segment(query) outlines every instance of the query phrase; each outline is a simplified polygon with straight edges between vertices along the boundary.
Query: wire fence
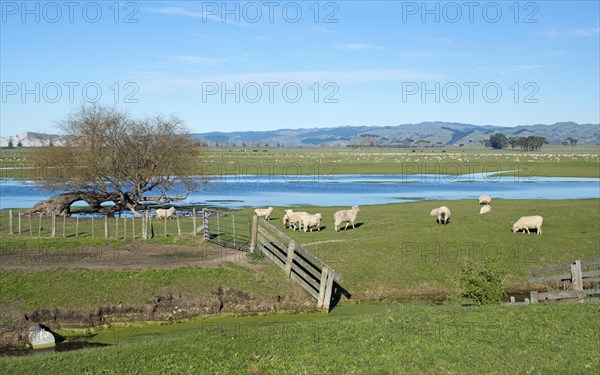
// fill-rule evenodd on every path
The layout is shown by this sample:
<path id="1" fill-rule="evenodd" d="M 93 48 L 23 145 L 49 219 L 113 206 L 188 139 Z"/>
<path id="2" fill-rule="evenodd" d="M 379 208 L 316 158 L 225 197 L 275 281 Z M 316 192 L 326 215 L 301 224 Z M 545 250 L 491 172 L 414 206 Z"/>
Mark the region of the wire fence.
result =
<path id="1" fill-rule="evenodd" d="M 112 217 L 105 215 L 99 217 L 95 215 L 83 216 L 77 215 L 73 216 L 57 215 L 46 216 L 41 214 L 32 214 L 27 211 L 13 210 L 8 210 L 0 222 L 0 235 L 47 238 L 89 237 L 93 238 L 145 240 L 156 237 L 161 237 L 189 235 L 197 236 L 202 229 L 202 211 L 193 209 L 191 215 L 182 217 L 175 215 L 169 219 L 158 219 L 150 215 L 150 211 L 144 211 L 140 217 Z"/>

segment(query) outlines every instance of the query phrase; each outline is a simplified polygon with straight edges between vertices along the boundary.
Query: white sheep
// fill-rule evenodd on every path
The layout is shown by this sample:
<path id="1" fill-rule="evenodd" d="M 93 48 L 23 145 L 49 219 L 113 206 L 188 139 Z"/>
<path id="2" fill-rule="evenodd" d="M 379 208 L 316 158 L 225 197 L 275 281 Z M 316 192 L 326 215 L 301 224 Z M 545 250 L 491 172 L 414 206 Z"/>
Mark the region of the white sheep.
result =
<path id="1" fill-rule="evenodd" d="M 479 204 L 490 204 L 492 198 L 486 195 L 481 195 L 479 198 Z"/>
<path id="2" fill-rule="evenodd" d="M 271 207 L 264 209 L 258 208 L 254 211 L 256 215 L 263 218 L 268 221 L 270 216 L 271 215 L 273 211 L 273 207 Z"/>
<path id="3" fill-rule="evenodd" d="M 165 221 L 167 218 L 172 219 L 176 211 L 177 210 L 173 207 L 168 208 L 170 209 L 156 209 L 156 218 L 158 219 L 165 218 Z"/>
<path id="4" fill-rule="evenodd" d="M 447 224 L 449 220 L 451 214 L 449 209 L 445 206 L 441 206 L 441 207 L 434 209 L 430 212 L 430 216 L 436 216 L 436 220 L 438 224 Z"/>
<path id="5" fill-rule="evenodd" d="M 338 211 L 334 214 L 335 230 L 336 232 L 339 231 L 339 227 L 341 223 L 346 222 L 344 230 L 346 230 L 349 224 L 351 224 L 353 229 L 355 229 L 355 222 L 357 214 L 360 211 L 359 206 L 355 205 L 349 210 L 342 210 Z"/>
<path id="6" fill-rule="evenodd" d="M 322 214 L 318 213 L 314 215 L 308 214 L 304 214 L 300 216 L 300 228 L 304 228 L 304 232 L 308 232 L 309 227 L 311 232 L 312 232 L 314 226 L 315 229 L 316 227 L 319 232 L 321 228 L 321 224 Z"/>
<path id="7" fill-rule="evenodd" d="M 287 213 L 283 215 L 282 219 L 282 223 L 285 229 L 287 229 L 290 225 L 290 220 L 287 214 Z"/>
<path id="8" fill-rule="evenodd" d="M 512 228 L 512 232 L 515 233 L 520 230 L 523 230 L 523 233 L 527 232 L 528 234 L 530 233 L 529 229 L 536 229 L 538 235 L 542 234 L 541 228 L 543 221 L 543 217 L 537 215 L 534 216 L 525 216 L 520 218 L 517 222 L 513 223 Z"/>
<path id="9" fill-rule="evenodd" d="M 298 228 L 300 228 L 301 223 L 300 218 L 300 217 L 305 214 L 309 214 L 306 212 L 293 212 L 293 210 L 289 209 L 284 211 L 286 212 L 285 213 L 284 217 L 287 217 L 287 224 L 286 228 L 288 227 L 292 227 L 294 231 Z M 285 222 L 284 220 L 284 224 L 285 226 Z"/>
<path id="10" fill-rule="evenodd" d="M 485 205 L 481 207 L 479 214 L 483 214 L 491 212 L 491 206 L 489 205 Z"/>

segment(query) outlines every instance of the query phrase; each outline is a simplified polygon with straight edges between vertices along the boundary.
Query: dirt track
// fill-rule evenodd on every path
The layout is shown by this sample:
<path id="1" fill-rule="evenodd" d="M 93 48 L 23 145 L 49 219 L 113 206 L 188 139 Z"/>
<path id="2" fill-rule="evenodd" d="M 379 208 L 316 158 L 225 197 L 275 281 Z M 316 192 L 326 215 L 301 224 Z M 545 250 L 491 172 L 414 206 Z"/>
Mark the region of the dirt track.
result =
<path id="1" fill-rule="evenodd" d="M 11 270 L 20 270 L 34 272 L 56 268 L 79 269 L 108 270 L 143 269 L 149 268 L 158 269 L 170 269 L 189 266 L 210 267 L 216 267 L 227 261 L 246 266 L 252 266 L 247 260 L 245 253 L 234 249 L 218 248 L 204 245 L 196 247 L 137 243 L 129 243 L 116 248 L 110 247 L 92 247 L 69 250 L 57 249 L 18 250 L 0 249 L 0 269 Z"/>

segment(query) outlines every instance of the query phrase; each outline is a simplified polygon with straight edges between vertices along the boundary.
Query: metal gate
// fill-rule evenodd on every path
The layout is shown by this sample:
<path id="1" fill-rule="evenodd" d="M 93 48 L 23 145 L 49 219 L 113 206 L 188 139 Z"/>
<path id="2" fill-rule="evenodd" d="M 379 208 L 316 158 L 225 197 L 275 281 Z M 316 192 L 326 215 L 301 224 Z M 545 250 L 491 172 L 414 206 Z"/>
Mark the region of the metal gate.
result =
<path id="1" fill-rule="evenodd" d="M 222 246 L 236 249 L 249 252 L 251 243 L 251 233 L 252 218 L 247 215 L 238 214 L 230 212 L 203 209 L 203 217 L 204 239 Z"/>

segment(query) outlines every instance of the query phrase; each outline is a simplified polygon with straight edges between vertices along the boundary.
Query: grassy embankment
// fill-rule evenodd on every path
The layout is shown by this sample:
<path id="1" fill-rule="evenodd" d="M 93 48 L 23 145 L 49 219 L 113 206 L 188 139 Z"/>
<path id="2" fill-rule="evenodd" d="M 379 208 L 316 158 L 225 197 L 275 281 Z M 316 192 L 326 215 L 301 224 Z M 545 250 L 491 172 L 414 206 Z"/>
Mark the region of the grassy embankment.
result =
<path id="1" fill-rule="evenodd" d="M 595 374 L 600 366 L 600 353 L 596 348 L 600 331 L 600 324 L 597 318 L 600 309 L 597 304 L 545 305 L 515 307 L 503 306 L 474 307 L 446 306 L 431 306 L 415 304 L 389 304 L 383 309 L 379 306 L 345 315 L 343 307 L 327 317 L 258 323 L 241 319 L 227 323 L 217 320 L 186 327 L 165 335 L 158 335 L 156 330 L 123 330 L 117 334 L 117 345 L 80 351 L 18 358 L 0 358 L 0 371 L 5 374 L 40 373 L 44 372 L 125 374 L 143 372 L 149 374 L 172 373 L 225 374 L 299 374 L 347 373 L 364 374 L 407 374 L 430 373 L 465 374 Z"/>

